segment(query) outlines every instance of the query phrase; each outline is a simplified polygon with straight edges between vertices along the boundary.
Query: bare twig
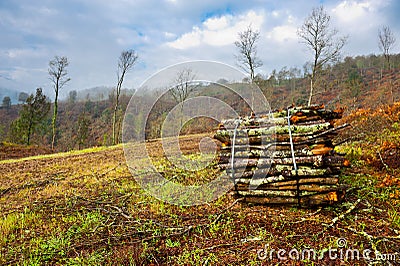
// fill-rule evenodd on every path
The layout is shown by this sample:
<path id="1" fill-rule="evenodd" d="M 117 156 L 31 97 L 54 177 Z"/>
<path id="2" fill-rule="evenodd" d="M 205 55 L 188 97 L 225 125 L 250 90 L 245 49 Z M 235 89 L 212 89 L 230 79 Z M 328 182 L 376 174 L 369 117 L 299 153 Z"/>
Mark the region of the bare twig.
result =
<path id="1" fill-rule="evenodd" d="M 160 265 L 157 260 L 153 253 L 151 254 L 153 258 L 157 265 Z"/>
<path id="2" fill-rule="evenodd" d="M 384 161 L 382 157 L 380 151 L 379 153 L 379 149 L 377 152 L 379 156 L 380 160 L 385 167 L 387 171 L 388 170 L 389 172 L 390 168 Z"/>
<path id="3" fill-rule="evenodd" d="M 367 204 L 370 209 L 374 209 L 379 212 L 383 212 L 385 211 L 381 209 L 377 207 L 376 207 L 373 205 L 367 200 L 365 200 L 366 206 Z"/>
<path id="4" fill-rule="evenodd" d="M 125 212 L 120 208 L 116 206 L 111 205 L 107 204 L 109 205 L 105 205 L 105 207 L 109 207 L 114 209 L 118 211 L 116 212 L 125 218 L 129 220 L 129 219 L 133 219 L 134 218 Z"/>
<path id="5" fill-rule="evenodd" d="M 227 210 L 231 209 L 234 205 L 240 201 L 242 201 L 245 199 L 243 198 L 239 198 L 237 199 L 230 205 L 219 213 L 215 220 L 212 221 L 211 224 L 215 224 L 222 216 Z"/>
<path id="6" fill-rule="evenodd" d="M 348 214 L 356 208 L 359 203 L 360 203 L 362 199 L 358 199 L 349 209 L 338 216 L 332 219 L 331 223 L 329 225 L 325 224 L 323 225 L 327 225 L 329 227 L 333 227 L 338 221 L 342 219 Z"/>

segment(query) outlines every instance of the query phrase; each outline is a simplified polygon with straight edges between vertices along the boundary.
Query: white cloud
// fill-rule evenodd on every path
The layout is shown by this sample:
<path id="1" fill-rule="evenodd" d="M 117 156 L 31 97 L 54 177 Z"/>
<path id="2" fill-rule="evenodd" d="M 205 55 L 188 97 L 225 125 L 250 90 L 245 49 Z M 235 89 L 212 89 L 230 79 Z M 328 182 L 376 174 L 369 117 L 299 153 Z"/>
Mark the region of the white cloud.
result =
<path id="1" fill-rule="evenodd" d="M 362 28 L 366 26 L 370 25 L 375 22 L 376 17 L 374 14 L 380 9 L 386 6 L 389 2 L 386 0 L 377 1 L 379 0 L 367 0 L 361 1 L 350 0 L 346 1 L 342 1 L 332 9 L 333 14 L 338 21 L 343 24 L 347 24 L 348 26 Z"/>
<path id="2" fill-rule="evenodd" d="M 108 1 L 104 0 L 56 1 L 44 1 L 39 4 L 30 0 L 6 1 L 0 7 L 0 74 L 13 80 L 2 78 L 0 86 L 21 89 L 33 89 L 38 86 L 47 86 L 48 76 L 46 72 L 36 71 L 42 68 L 46 70 L 49 61 L 55 55 L 66 55 L 70 61 L 69 72 L 72 79 L 68 84 L 68 89 L 86 88 L 101 85 L 114 86 L 116 78 L 116 62 L 121 51 L 130 48 L 137 50 L 140 62 L 126 79 L 125 87 L 136 87 L 152 73 L 163 67 L 182 61 L 201 59 L 217 60 L 230 64 L 235 64 L 236 47 L 232 44 L 237 40 L 238 32 L 243 31 L 250 24 L 261 33 L 258 45 L 258 54 L 264 64 L 258 71 L 266 73 L 284 66 L 301 66 L 308 60 L 310 55 L 305 47 L 299 42 L 296 32 L 313 6 L 319 6 L 320 0 L 290 0 L 286 1 L 268 0 L 250 0 L 246 1 L 212 0 L 191 1 L 169 0 L 122 0 Z M 324 3 L 326 9 L 332 17 L 332 22 L 339 30 L 341 35 L 349 34 L 349 44 L 344 47 L 348 55 L 365 54 L 378 52 L 376 40 L 378 28 L 384 24 L 390 26 L 395 33 L 400 34 L 400 24 L 397 12 L 400 6 L 396 0 L 331 0 Z"/>
<path id="3" fill-rule="evenodd" d="M 209 30 L 213 31 L 222 30 L 228 27 L 230 22 L 231 19 L 232 21 L 232 16 L 228 15 L 225 15 L 225 16 L 210 18 L 208 19 L 203 23 L 205 27 Z"/>
<path id="4" fill-rule="evenodd" d="M 331 8 L 330 12 L 332 16 L 332 23 L 339 31 L 339 35 L 349 35 L 348 42 L 344 48 L 345 56 L 351 55 L 368 54 L 373 53 L 377 51 L 377 33 L 378 29 L 381 25 L 385 24 L 386 18 L 385 14 L 381 12 L 392 2 L 389 0 L 347 0 L 339 2 Z"/>
<path id="5" fill-rule="evenodd" d="M 281 43 L 295 40 L 296 41 L 298 40 L 297 33 L 297 29 L 298 28 L 293 25 L 281 25 L 283 26 L 278 26 L 273 28 L 268 34 L 267 32 L 267 38 L 275 41 Z"/>
<path id="6" fill-rule="evenodd" d="M 176 40 L 168 43 L 170 47 L 178 49 L 186 49 L 198 46 L 202 44 L 213 46 L 223 46 L 233 44 L 237 37 L 237 33 L 244 30 L 250 24 L 254 29 L 259 30 L 264 20 L 264 16 L 263 13 L 251 10 L 244 14 L 236 16 L 230 15 L 225 15 L 218 17 L 211 17 L 202 23 L 201 27 L 196 26 L 192 28 L 192 32 L 185 33 Z"/>

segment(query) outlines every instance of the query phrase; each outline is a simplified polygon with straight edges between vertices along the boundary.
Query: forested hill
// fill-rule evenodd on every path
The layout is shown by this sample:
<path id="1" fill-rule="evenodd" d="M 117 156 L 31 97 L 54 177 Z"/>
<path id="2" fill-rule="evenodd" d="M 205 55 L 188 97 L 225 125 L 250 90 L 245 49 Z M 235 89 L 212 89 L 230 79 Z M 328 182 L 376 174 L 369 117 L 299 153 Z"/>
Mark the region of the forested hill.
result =
<path id="1" fill-rule="evenodd" d="M 390 69 L 384 57 L 382 56 L 371 55 L 367 56 L 346 57 L 343 61 L 325 68 L 322 76 L 317 82 L 316 86 L 317 90 L 315 103 L 323 103 L 329 107 L 335 107 L 339 105 L 347 108 L 347 112 L 359 108 L 375 108 L 380 105 L 385 104 L 389 104 L 400 100 L 399 79 L 400 81 L 400 54 L 391 55 Z M 309 80 L 303 69 L 285 67 L 280 70 L 274 70 L 268 78 L 259 76 L 258 83 L 270 101 L 273 108 L 282 108 L 292 104 L 303 105 L 307 103 L 309 88 Z"/>
<path id="2" fill-rule="evenodd" d="M 375 109 L 380 106 L 390 104 L 400 100 L 400 54 L 391 56 L 390 67 L 382 56 L 371 55 L 367 56 L 347 57 L 339 63 L 326 67 L 316 85 L 316 93 L 313 103 L 324 104 L 329 108 L 344 107 L 346 114 L 359 108 L 371 108 Z M 78 95 L 72 93 L 68 99 L 60 103 L 58 120 L 59 128 L 57 150 L 63 150 L 78 149 L 93 146 L 110 145 L 112 132 L 111 126 L 113 107 L 113 95 L 103 95 L 96 100 L 91 97 L 75 97 Z M 284 108 L 290 105 L 306 105 L 309 91 L 309 79 L 305 70 L 294 67 L 285 67 L 280 70 L 275 70 L 267 77 L 257 75 L 256 81 L 271 105 L 272 109 Z M 18 116 L 23 104 L 7 106 L 3 103 L 0 113 L 1 120 L 0 129 L 0 141 L 20 142 L 10 132 L 10 125 Z M 176 103 L 172 97 L 164 97 L 156 115 L 150 118 L 148 123 L 147 138 L 153 138 L 159 136 L 159 130 L 162 119 Z M 50 142 L 51 114 L 51 109 L 47 118 L 42 121 L 32 137 L 32 144 L 38 144 L 44 146 L 48 146 Z M 201 131 L 211 131 L 216 125 L 205 119 L 201 119 L 184 127 L 183 133 L 197 133 Z M 235 107 L 241 104 L 239 99 L 227 95 L 219 96 L 222 100 Z M 121 95 L 122 110 L 124 111 L 129 101 L 132 91 L 127 91 Z M 151 94 L 142 97 L 157 97 Z M 207 88 L 203 86 L 204 94 Z"/>

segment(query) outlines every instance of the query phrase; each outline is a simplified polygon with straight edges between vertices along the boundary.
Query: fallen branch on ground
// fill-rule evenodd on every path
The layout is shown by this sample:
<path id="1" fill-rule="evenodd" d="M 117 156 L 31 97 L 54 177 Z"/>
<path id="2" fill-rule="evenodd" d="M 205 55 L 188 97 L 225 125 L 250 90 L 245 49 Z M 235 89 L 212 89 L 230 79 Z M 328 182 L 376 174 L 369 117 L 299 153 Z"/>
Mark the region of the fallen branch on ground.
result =
<path id="1" fill-rule="evenodd" d="M 342 219 L 348 214 L 356 208 L 359 203 L 360 203 L 362 199 L 358 199 L 349 209 L 338 216 L 332 219 L 331 223 L 329 225 L 325 224 L 323 224 L 329 227 L 333 227 L 338 221 Z"/>

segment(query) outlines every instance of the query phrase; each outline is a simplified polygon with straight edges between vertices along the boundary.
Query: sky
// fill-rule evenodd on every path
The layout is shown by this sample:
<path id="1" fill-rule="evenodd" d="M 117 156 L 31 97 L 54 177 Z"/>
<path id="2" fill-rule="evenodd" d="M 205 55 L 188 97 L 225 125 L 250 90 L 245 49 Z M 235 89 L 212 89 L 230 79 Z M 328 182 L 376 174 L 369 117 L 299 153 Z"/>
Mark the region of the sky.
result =
<path id="1" fill-rule="evenodd" d="M 268 76 L 274 68 L 279 70 L 284 66 L 302 68 L 303 64 L 312 58 L 310 51 L 300 42 L 296 32 L 314 7 L 322 5 L 331 17 L 332 26 L 338 30 L 340 35 L 348 35 L 348 42 L 343 51 L 343 56 L 367 55 L 380 53 L 377 39 L 378 29 L 385 25 L 389 26 L 398 40 L 392 52 L 397 54 L 400 50 L 400 0 L 289 0 L 285 1 L 261 0 L 234 1 L 216 0 L 72 0 L 67 1 L 57 0 L 0 0 L 0 90 L 9 89 L 32 92 L 38 87 L 42 87 L 46 93 L 53 93 L 48 73 L 48 63 L 55 55 L 67 57 L 70 63 L 68 70 L 71 80 L 63 89 L 64 96 L 68 91 L 84 89 L 100 86 L 115 86 L 117 82 L 117 61 L 122 50 L 133 49 L 139 54 L 138 62 L 125 78 L 124 87 L 131 89 L 137 88 L 154 73 L 173 64 L 191 60 L 212 60 L 235 66 L 237 50 L 234 44 L 238 37 L 238 33 L 250 26 L 259 31 L 258 55 L 264 64 L 256 72 Z"/>

